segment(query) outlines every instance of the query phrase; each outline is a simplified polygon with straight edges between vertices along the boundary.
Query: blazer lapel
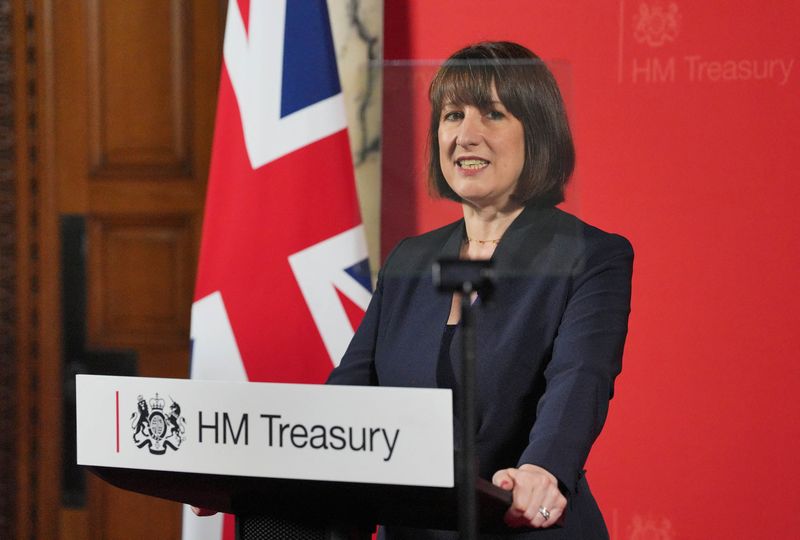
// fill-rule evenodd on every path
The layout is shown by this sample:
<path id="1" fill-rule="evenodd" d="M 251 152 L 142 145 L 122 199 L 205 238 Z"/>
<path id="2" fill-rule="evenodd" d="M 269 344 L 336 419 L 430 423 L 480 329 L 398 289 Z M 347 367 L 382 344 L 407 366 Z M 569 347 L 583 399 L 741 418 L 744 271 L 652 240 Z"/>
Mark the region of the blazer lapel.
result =
<path id="1" fill-rule="evenodd" d="M 500 280 L 510 277 L 520 277 L 521 273 L 530 270 L 534 259 L 550 241 L 553 235 L 553 213 L 551 207 L 527 206 L 523 211 L 511 224 L 498 245 L 493 257 L 495 273 Z"/>
<path id="2" fill-rule="evenodd" d="M 495 289 L 489 301 L 484 301 L 479 297 L 473 305 L 476 326 L 477 366 L 491 361 L 486 352 L 493 349 L 497 334 L 494 329 L 513 314 L 515 302 L 519 301 L 520 283 L 518 278 L 527 277 L 534 267 L 534 260 L 546 247 L 553 235 L 553 213 L 551 208 L 530 206 L 525 208 L 509 227 L 496 249 L 492 258 L 495 277 Z M 454 375 L 459 385 L 462 371 L 462 333 L 460 325 L 451 343 L 450 354 Z M 458 240 L 459 246 L 464 234 L 463 221 L 458 233 L 462 235 Z M 451 247 L 450 240 L 446 246 Z"/>

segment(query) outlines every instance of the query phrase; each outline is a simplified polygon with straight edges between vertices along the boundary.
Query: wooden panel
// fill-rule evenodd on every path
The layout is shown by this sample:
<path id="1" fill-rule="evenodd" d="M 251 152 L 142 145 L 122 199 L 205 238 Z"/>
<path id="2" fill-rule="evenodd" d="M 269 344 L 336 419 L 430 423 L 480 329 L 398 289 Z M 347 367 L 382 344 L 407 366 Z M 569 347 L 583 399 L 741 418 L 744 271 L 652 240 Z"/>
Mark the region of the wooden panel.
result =
<path id="1" fill-rule="evenodd" d="M 91 476 L 89 482 L 92 498 L 90 504 L 94 511 L 90 518 L 91 529 L 96 532 L 88 537 L 106 540 L 161 539 L 181 539 L 181 506 L 177 503 L 124 491 Z"/>
<path id="2" fill-rule="evenodd" d="M 89 532 L 88 515 L 85 511 L 72 509 L 62 509 L 59 514 L 59 532 L 60 540 L 89 540 L 91 537 Z"/>
<path id="3" fill-rule="evenodd" d="M 3 57 L 14 70 L 15 167 L 17 259 L 17 341 L 16 346 L 18 394 L 4 397 L 15 401 L 17 426 L 10 432 L 16 446 L 15 465 L 17 491 L 10 496 L 16 503 L 14 534 L 8 538 L 52 538 L 56 536 L 60 480 L 61 386 L 58 269 L 58 231 L 54 204 L 56 191 L 50 166 L 52 153 L 52 125 L 49 118 L 38 113 L 50 105 L 50 84 L 41 80 L 41 74 L 51 68 L 45 53 L 51 35 L 39 25 L 45 16 L 42 3 L 17 0 L 10 3 L 13 33 L 3 28 L 3 40 L 12 39 L 13 58 Z M 10 495 L 2 491 L 0 498 Z M 10 6 L 3 5 L 4 14 Z"/>
<path id="4" fill-rule="evenodd" d="M 135 348 L 140 375 L 184 377 L 188 374 L 189 322 L 220 69 L 222 37 L 226 0 L 33 0 L 48 10 L 43 29 L 53 34 L 40 57 L 48 62 L 41 86 L 52 90 L 52 102 L 43 104 L 42 134 L 52 134 L 53 146 L 43 152 L 43 173 L 57 187 L 56 208 L 47 211 L 87 215 L 87 327 L 89 348 Z M 60 526 L 61 539 L 77 540 L 93 538 L 180 538 L 180 512 L 177 504 L 125 493 L 92 477 L 85 509 L 58 509 L 58 499 L 38 508 L 40 519 Z M 59 353 L 48 350 L 39 369 L 58 380 Z M 40 452 L 60 453 L 58 441 L 48 436 Z M 29 536 L 57 539 L 59 533 L 42 526 L 46 534 Z M 44 265 L 48 279 L 57 276 L 57 267 Z M 50 387 L 39 399 L 59 404 L 50 397 L 55 394 Z M 48 245 L 47 260 L 57 256 L 58 249 Z M 59 324 L 50 320 L 59 310 L 46 314 L 50 329 Z M 58 495 L 58 486 L 51 482 L 48 493 Z M 47 297 L 57 304 L 57 296 L 48 289 Z M 50 410 L 46 419 L 61 417 Z M 31 488 L 35 494 L 44 489 L 40 486 Z M 58 344 L 57 331 L 51 341 Z"/>
<path id="5" fill-rule="evenodd" d="M 0 399 L 0 433 L 15 433 L 13 437 L 0 437 L 0 494 L 0 537 L 11 537 L 15 532 L 15 513 L 17 501 L 20 497 L 16 472 L 16 456 L 19 446 L 24 450 L 28 442 L 26 436 L 20 443 L 18 432 L 27 427 L 17 419 L 17 403 L 22 392 L 18 384 L 18 372 L 22 371 L 17 352 L 18 326 L 19 315 L 17 305 L 22 296 L 17 285 L 17 262 L 20 249 L 16 235 L 18 210 L 24 210 L 17 200 L 16 189 L 27 186 L 26 179 L 18 180 L 15 160 L 17 138 L 15 120 L 19 106 L 15 101 L 15 73 L 12 69 L 12 63 L 7 61 L 0 62 Z M 13 53 L 13 40 L 21 40 L 12 24 L 15 14 L 8 0 L 0 0 L 0 29 L 6 37 L 0 41 L 0 58 L 9 58 Z"/>
<path id="6" fill-rule="evenodd" d="M 138 0 L 134 2 L 113 2 L 90 0 L 88 14 L 89 75 L 91 176 L 114 176 L 188 176 L 192 174 L 188 144 L 190 131 L 187 110 L 190 103 L 187 56 L 191 37 L 187 26 L 189 4 L 178 0 Z"/>
<path id="7" fill-rule="evenodd" d="M 89 327 L 90 344 L 97 346 L 122 346 L 187 345 L 189 336 L 189 319 L 194 271 L 193 243 L 194 229 L 189 217 L 138 217 L 94 216 L 89 221 Z"/>
<path id="8" fill-rule="evenodd" d="M 89 195 L 89 205 L 93 213 L 100 214 L 114 213 L 123 209 L 127 213 L 172 213 L 201 214 L 203 209 L 203 200 L 196 181 L 173 179 L 165 190 L 165 183 L 121 178 L 112 180 L 93 180 Z"/>
<path id="9" fill-rule="evenodd" d="M 140 348 L 138 351 L 138 375 L 144 377 L 188 378 L 189 372 L 188 368 L 189 362 L 189 353 L 187 349 L 187 343 L 184 339 L 180 347 L 174 346 L 165 346 L 146 348 Z"/>
<path id="10" fill-rule="evenodd" d="M 53 175 L 57 192 L 58 211 L 66 213 L 81 214 L 87 212 L 89 187 L 86 178 L 90 153 L 87 146 L 89 121 L 88 104 L 89 87 L 87 62 L 86 9 L 84 2 L 58 0 L 51 8 L 53 12 L 48 14 L 43 20 L 48 21 L 43 28 L 52 34 L 43 56 L 51 65 L 52 73 L 47 73 L 52 103 L 48 103 L 43 111 L 54 132 L 54 152 L 45 156 L 52 161 L 47 166 L 47 173 Z"/>

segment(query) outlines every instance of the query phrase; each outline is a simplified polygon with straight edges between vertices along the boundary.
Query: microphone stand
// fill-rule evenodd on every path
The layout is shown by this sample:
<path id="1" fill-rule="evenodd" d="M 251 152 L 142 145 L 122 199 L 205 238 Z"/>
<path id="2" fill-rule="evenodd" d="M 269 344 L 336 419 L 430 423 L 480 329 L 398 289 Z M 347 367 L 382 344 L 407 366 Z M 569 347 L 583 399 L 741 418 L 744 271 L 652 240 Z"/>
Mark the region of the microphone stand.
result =
<path id="1" fill-rule="evenodd" d="M 480 295 L 483 303 L 487 301 L 493 287 L 493 277 L 491 271 L 492 260 L 441 259 L 434 264 L 433 271 L 434 283 L 440 291 L 461 294 L 460 308 L 462 360 L 461 385 L 459 404 L 461 419 L 461 458 L 458 463 L 459 538 L 463 540 L 478 540 L 477 474 L 477 460 L 475 444 L 476 424 L 476 376 L 476 343 L 475 320 L 471 297 L 474 292 Z"/>

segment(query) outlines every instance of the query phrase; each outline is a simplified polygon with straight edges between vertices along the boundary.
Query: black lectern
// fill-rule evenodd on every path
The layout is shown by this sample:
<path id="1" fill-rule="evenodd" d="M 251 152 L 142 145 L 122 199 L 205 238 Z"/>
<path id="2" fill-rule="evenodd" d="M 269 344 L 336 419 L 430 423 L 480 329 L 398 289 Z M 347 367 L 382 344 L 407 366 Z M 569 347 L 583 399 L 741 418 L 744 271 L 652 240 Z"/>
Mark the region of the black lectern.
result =
<path id="1" fill-rule="evenodd" d="M 377 524 L 457 530 L 458 526 L 457 488 L 444 488 L 245 477 L 102 467 L 87 467 L 91 472 L 113 485 L 127 490 L 237 515 L 237 532 L 239 540 L 308 540 L 313 539 L 328 540 L 368 538 Z M 480 478 L 477 485 L 480 527 L 484 531 L 502 530 L 502 518 L 511 501 L 511 494 Z"/>

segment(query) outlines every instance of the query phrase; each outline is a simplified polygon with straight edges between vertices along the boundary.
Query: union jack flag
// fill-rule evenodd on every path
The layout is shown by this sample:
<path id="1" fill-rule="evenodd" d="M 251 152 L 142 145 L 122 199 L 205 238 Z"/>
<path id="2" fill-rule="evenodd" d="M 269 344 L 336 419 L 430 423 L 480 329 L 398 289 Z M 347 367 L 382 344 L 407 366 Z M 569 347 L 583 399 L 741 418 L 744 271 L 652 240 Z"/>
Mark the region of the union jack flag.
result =
<path id="1" fill-rule="evenodd" d="M 344 352 L 370 300 L 370 282 L 366 245 L 359 213 L 344 108 L 325 0 L 230 0 L 225 32 L 224 53 L 197 281 L 192 314 L 192 378 L 284 382 L 322 382 Z M 195 518 L 184 510 L 184 539 L 219 538 L 223 527 L 227 538 L 232 524 L 219 518 Z"/>

